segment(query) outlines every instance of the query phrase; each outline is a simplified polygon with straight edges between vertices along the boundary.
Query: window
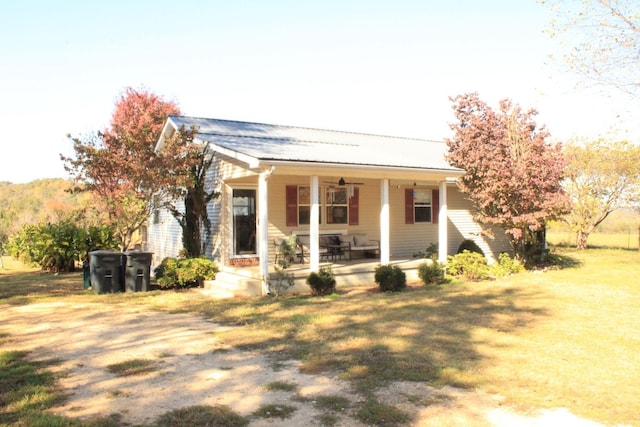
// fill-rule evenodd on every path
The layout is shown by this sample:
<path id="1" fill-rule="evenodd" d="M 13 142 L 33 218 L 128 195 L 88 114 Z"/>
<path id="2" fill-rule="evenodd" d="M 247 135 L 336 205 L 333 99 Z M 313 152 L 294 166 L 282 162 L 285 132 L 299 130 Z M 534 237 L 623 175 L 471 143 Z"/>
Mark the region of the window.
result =
<path id="1" fill-rule="evenodd" d="M 415 189 L 413 192 L 414 216 L 415 222 L 431 222 L 432 218 L 432 194 L 431 190 L 419 189 Z"/>
<path id="2" fill-rule="evenodd" d="M 311 200 L 310 187 L 304 187 L 300 186 L 298 189 L 298 224 L 310 224 Z"/>
<path id="3" fill-rule="evenodd" d="M 306 186 L 298 186 L 298 203 L 297 207 L 298 217 L 298 224 L 305 225 L 310 224 L 311 202 L 311 198 L 310 187 Z M 322 223 L 322 211 L 320 211 L 320 223 Z"/>
<path id="4" fill-rule="evenodd" d="M 234 255 L 247 255 L 256 253 L 256 189 L 233 189 L 232 201 L 233 221 Z"/>
<path id="5" fill-rule="evenodd" d="M 325 198 L 326 216 L 327 224 L 348 224 L 348 204 L 347 189 L 343 187 L 327 187 L 325 191 Z"/>
<path id="6" fill-rule="evenodd" d="M 329 186 L 327 187 L 320 187 L 320 223 L 331 224 L 341 224 L 358 225 L 359 215 L 359 188 Z M 300 186 L 290 185 L 286 187 L 286 226 L 306 225 L 310 225 L 311 201 L 310 186 Z"/>
<path id="7" fill-rule="evenodd" d="M 424 223 L 438 223 L 439 209 L 439 191 L 434 189 L 413 188 L 405 188 L 405 224 Z"/>

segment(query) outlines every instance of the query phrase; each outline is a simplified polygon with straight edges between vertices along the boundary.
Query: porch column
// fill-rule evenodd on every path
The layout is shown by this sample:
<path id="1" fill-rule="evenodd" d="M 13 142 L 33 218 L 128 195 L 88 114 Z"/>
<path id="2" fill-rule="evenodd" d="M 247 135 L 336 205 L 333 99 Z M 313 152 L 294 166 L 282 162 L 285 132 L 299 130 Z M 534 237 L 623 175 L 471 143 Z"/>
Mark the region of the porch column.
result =
<path id="1" fill-rule="evenodd" d="M 319 272 L 319 225 L 320 215 L 319 192 L 319 176 L 311 176 L 310 181 L 311 204 L 310 219 L 310 271 Z"/>
<path id="2" fill-rule="evenodd" d="M 439 205 L 438 228 L 438 261 L 442 263 L 446 263 L 448 251 L 448 229 L 447 225 L 448 220 L 447 205 L 447 185 L 446 180 L 439 183 Z"/>
<path id="3" fill-rule="evenodd" d="M 257 230 L 257 244 L 259 259 L 260 274 L 262 285 L 262 294 L 265 295 L 269 293 L 269 268 L 268 251 L 269 247 L 268 242 L 268 180 L 272 172 L 272 170 L 259 173 L 258 186 L 258 198 L 257 209 L 258 213 Z"/>
<path id="4" fill-rule="evenodd" d="M 389 200 L 389 179 L 381 179 L 381 199 L 380 222 L 380 263 L 383 265 L 389 264 L 390 260 L 390 223 Z"/>

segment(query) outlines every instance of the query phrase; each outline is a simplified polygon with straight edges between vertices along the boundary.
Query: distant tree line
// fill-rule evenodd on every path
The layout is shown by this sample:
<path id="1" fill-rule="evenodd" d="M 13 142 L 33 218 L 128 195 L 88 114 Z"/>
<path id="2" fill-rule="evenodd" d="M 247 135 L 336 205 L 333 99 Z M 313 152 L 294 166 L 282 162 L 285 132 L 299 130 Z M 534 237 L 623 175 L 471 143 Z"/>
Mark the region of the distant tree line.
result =
<path id="1" fill-rule="evenodd" d="M 100 213 L 92 209 L 90 201 L 87 195 L 72 192 L 73 184 L 70 180 L 56 178 L 42 179 L 23 184 L 18 184 L 7 182 L 0 182 L 0 248 L 6 243 L 8 238 L 19 231 L 25 225 L 34 225 L 40 223 L 56 223 L 66 220 L 71 220 L 84 227 L 99 225 L 103 222 Z"/>

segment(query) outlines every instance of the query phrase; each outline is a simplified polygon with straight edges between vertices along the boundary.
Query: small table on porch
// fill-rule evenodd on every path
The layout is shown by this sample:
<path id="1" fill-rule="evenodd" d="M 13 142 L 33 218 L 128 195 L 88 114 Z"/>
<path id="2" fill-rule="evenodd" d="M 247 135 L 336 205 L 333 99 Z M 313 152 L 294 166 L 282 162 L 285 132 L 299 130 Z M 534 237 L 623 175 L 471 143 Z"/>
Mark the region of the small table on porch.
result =
<path id="1" fill-rule="evenodd" d="M 332 262 L 338 260 L 342 258 L 347 261 L 346 254 L 351 246 L 348 243 L 344 244 L 324 244 L 320 246 L 327 249 L 326 257 L 331 257 Z M 349 256 L 350 259 L 350 253 Z"/>

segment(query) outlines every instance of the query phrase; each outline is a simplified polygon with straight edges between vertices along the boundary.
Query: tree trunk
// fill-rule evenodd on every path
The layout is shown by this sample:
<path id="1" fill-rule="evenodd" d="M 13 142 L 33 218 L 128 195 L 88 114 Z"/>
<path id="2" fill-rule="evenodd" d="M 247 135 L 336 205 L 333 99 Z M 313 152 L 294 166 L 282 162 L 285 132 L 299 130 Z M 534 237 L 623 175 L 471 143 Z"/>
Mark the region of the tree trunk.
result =
<path id="1" fill-rule="evenodd" d="M 586 250 L 587 248 L 587 242 L 589 235 L 589 233 L 584 231 L 579 231 L 577 232 L 576 243 L 576 248 L 579 250 Z"/>
<path id="2" fill-rule="evenodd" d="M 197 257 L 201 255 L 201 229 L 194 198 L 192 190 L 188 190 L 185 199 L 185 218 L 183 230 L 183 244 L 187 257 Z"/>

